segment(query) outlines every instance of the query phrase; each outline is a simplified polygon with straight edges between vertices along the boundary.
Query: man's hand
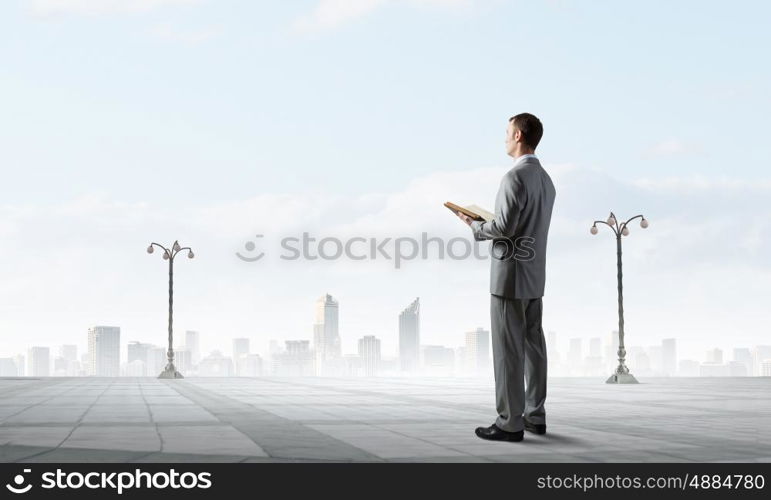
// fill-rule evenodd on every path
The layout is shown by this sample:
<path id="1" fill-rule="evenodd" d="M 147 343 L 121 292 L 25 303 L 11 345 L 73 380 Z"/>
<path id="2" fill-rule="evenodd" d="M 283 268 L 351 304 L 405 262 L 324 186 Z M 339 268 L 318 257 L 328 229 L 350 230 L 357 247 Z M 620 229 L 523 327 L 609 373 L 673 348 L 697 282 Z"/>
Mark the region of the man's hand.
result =
<path id="1" fill-rule="evenodd" d="M 470 226 L 473 221 L 473 219 L 460 212 L 458 212 L 457 215 L 463 222 Z"/>

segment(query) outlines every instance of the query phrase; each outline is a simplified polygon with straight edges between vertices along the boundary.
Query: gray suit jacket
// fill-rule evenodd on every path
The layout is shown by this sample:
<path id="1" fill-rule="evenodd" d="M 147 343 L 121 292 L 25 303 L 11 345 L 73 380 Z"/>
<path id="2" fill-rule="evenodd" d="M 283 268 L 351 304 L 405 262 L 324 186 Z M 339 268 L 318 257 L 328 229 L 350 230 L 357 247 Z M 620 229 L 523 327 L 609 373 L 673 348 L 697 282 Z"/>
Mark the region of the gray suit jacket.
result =
<path id="1" fill-rule="evenodd" d="M 501 297 L 521 299 L 538 298 L 544 296 L 547 239 L 555 196 L 555 189 L 550 177 L 536 157 L 529 157 L 517 163 L 502 179 L 495 202 L 495 219 L 487 222 L 474 221 L 471 225 L 476 240 L 493 240 L 491 247 L 491 270 L 490 293 Z"/>

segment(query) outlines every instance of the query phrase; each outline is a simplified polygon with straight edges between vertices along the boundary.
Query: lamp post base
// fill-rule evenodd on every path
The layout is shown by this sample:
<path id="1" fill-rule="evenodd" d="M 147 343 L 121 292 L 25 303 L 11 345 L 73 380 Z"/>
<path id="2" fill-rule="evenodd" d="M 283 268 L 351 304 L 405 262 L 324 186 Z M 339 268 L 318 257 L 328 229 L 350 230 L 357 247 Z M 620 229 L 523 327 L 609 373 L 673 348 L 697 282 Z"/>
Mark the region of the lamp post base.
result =
<path id="1" fill-rule="evenodd" d="M 629 373 L 615 373 L 609 377 L 606 381 L 607 384 L 637 384 L 639 383 L 633 375 Z"/>
<path id="2" fill-rule="evenodd" d="M 167 365 L 166 369 L 159 374 L 158 379 L 182 379 L 185 377 L 181 373 L 176 370 L 173 366 L 169 367 Z"/>

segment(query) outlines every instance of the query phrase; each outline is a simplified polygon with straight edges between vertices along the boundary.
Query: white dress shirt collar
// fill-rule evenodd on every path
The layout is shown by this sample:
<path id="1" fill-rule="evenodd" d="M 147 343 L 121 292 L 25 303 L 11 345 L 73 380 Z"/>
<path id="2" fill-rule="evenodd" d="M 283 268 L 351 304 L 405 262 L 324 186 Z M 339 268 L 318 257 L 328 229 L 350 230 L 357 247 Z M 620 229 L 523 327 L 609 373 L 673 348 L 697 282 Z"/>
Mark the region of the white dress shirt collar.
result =
<path id="1" fill-rule="evenodd" d="M 530 158 L 536 158 L 537 160 L 537 156 L 534 154 L 525 154 L 520 156 L 515 159 L 514 166 L 516 166 Z"/>

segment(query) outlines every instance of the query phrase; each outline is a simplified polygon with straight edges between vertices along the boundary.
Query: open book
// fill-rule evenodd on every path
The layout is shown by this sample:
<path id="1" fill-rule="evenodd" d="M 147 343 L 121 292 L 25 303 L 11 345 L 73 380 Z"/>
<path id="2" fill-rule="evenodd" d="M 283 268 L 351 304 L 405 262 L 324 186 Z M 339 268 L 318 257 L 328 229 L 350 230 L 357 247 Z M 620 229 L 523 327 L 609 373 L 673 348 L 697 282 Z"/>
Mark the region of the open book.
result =
<path id="1" fill-rule="evenodd" d="M 494 214 L 476 205 L 470 205 L 466 207 L 463 207 L 450 202 L 447 202 L 443 205 L 456 214 L 461 213 L 477 221 L 490 221 L 494 219 Z"/>

